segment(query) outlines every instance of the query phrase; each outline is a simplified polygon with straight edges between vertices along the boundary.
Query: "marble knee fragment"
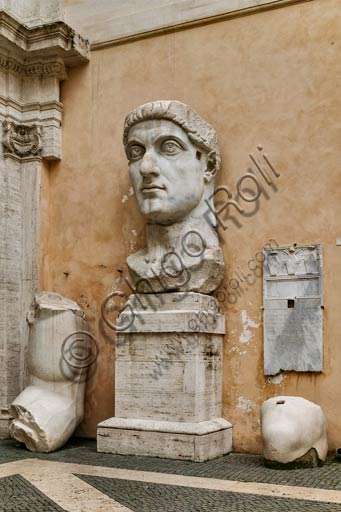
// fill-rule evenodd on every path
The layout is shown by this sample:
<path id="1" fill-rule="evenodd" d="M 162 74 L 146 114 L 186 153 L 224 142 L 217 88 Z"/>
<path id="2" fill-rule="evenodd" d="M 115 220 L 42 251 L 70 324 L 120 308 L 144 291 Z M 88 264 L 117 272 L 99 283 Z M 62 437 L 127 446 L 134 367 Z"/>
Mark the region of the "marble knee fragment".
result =
<path id="1" fill-rule="evenodd" d="M 321 408 L 316 404 L 300 397 L 284 396 L 279 396 L 266 400 L 261 407 L 261 423 L 264 457 L 266 461 L 274 462 L 284 464 L 295 462 L 301 462 L 306 465 L 316 465 L 317 462 L 326 460 L 328 450 L 327 437 L 327 425 L 326 420 Z"/>
<path id="2" fill-rule="evenodd" d="M 78 331 L 86 331 L 87 325 L 82 311 L 76 303 L 55 293 L 41 292 L 36 294 L 32 309 L 29 314 L 30 332 L 28 348 L 28 385 L 12 403 L 10 411 L 14 419 L 10 427 L 10 433 L 13 438 L 25 444 L 29 450 L 39 452 L 50 452 L 56 450 L 65 444 L 83 418 L 84 412 L 84 398 L 87 370 L 86 365 L 82 365 L 82 353 L 87 350 L 85 337 L 79 336 L 72 350 L 68 350 L 63 342 L 70 335 Z"/>

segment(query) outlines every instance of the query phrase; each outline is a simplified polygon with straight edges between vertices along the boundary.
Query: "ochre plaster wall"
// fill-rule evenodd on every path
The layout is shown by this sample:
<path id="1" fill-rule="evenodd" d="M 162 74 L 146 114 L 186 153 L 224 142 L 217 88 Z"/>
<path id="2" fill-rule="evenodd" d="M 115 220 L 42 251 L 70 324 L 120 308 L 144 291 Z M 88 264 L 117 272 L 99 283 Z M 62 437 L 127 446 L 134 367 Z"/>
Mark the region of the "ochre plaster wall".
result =
<path id="1" fill-rule="evenodd" d="M 341 403 L 340 369 L 341 363 L 340 313 L 341 307 L 341 247 L 336 246 L 336 238 L 341 236 L 340 216 L 340 12 L 337 0 L 315 0 L 309 2 L 92 52 L 90 64 L 71 70 L 62 90 L 62 98 L 65 108 L 63 127 L 63 160 L 59 163 L 52 163 L 44 169 L 43 186 L 41 287 L 63 294 L 77 301 L 86 311 L 90 326 L 100 345 L 98 364 L 88 383 L 85 421 L 79 431 L 81 435 L 95 436 L 96 423 L 114 414 L 114 334 L 103 326 L 100 313 L 100 303 L 112 289 L 130 292 L 124 281 L 126 256 L 144 244 L 144 223 L 131 196 L 127 165 L 121 140 L 124 116 L 134 107 L 149 100 L 174 98 L 189 104 L 215 127 L 219 136 L 222 155 L 222 170 L 218 181 L 235 191 L 237 181 L 251 164 L 248 154 L 261 143 L 280 176 L 275 180 L 276 188 L 266 186 L 255 211 L 255 203 L 243 204 L 249 216 L 236 215 L 239 228 L 229 219 L 222 237 L 226 266 L 225 291 L 237 271 L 249 272 L 248 264 L 271 238 L 281 245 L 296 243 L 322 243 L 324 262 L 324 372 L 320 374 L 285 373 L 276 385 L 263 376 L 262 321 L 262 280 L 259 276 L 251 287 L 239 282 L 240 296 L 235 304 L 221 303 L 227 319 L 224 358 L 223 415 L 234 424 L 234 446 L 236 451 L 260 452 L 259 408 L 264 399 L 278 394 L 298 395 L 319 403 L 328 417 L 330 449 L 340 445 Z"/>

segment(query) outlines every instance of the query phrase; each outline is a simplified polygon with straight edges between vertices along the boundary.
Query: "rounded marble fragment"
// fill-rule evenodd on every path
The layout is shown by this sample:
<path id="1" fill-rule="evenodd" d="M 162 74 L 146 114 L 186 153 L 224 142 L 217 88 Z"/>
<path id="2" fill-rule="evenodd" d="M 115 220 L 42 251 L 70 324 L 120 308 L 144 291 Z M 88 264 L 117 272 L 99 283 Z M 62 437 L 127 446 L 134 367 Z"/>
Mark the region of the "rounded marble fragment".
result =
<path id="1" fill-rule="evenodd" d="M 327 423 L 322 410 L 318 405 L 301 397 L 285 396 L 278 396 L 266 400 L 261 407 L 261 425 L 264 457 L 267 463 L 287 464 L 296 462 L 298 466 L 314 466 L 319 463 L 325 461 L 328 452 L 327 433 Z"/>

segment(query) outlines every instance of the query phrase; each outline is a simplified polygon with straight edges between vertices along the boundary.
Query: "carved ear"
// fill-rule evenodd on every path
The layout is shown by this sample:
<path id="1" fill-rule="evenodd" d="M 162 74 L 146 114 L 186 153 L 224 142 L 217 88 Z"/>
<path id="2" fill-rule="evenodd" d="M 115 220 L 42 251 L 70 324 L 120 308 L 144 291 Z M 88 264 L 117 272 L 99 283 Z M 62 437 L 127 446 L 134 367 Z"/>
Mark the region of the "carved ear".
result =
<path id="1" fill-rule="evenodd" d="M 218 161 L 216 151 L 212 150 L 209 154 L 208 152 L 206 164 L 207 162 L 207 167 L 204 173 L 204 179 L 205 183 L 209 183 L 215 176 L 217 174 L 218 168 Z"/>

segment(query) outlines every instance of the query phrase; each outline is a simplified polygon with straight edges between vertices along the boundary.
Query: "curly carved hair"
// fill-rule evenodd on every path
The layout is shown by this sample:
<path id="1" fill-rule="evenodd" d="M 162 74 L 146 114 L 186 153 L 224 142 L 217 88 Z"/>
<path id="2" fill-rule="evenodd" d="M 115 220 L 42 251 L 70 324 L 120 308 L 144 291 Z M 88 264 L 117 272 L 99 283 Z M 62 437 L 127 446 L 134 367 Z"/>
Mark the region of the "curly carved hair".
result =
<path id="1" fill-rule="evenodd" d="M 210 125 L 195 112 L 186 105 L 176 100 L 159 100 L 141 105 L 129 113 L 125 119 L 123 137 L 123 143 L 127 152 L 128 133 L 131 127 L 140 122 L 148 120 L 163 119 L 171 121 L 180 126 L 186 133 L 191 142 L 201 149 L 208 153 L 214 152 L 215 156 L 215 165 L 217 172 L 220 167 L 220 154 L 218 146 L 218 142 L 216 133 L 212 126 Z"/>

